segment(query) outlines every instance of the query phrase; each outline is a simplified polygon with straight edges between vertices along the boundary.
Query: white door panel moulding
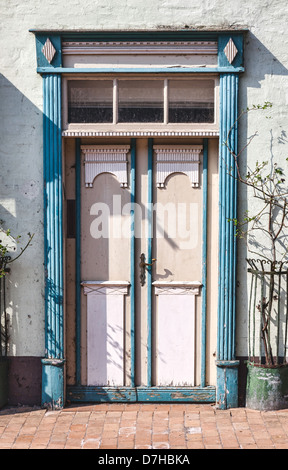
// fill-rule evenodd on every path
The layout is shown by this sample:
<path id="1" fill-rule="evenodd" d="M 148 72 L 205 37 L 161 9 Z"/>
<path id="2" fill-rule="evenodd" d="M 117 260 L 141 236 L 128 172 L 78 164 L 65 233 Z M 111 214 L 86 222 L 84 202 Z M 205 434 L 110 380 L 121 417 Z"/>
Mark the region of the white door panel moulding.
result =
<path id="1" fill-rule="evenodd" d="M 87 297 L 87 384 L 98 386 L 124 386 L 124 320 L 125 308 L 124 297 L 128 292 L 129 282 L 123 281 L 114 282 L 110 281 L 86 281 L 81 283 L 84 288 L 84 293 Z"/>
<path id="2" fill-rule="evenodd" d="M 85 167 L 85 187 L 93 187 L 93 181 L 99 174 L 106 173 L 114 174 L 120 183 L 121 187 L 128 187 L 127 160 L 127 154 L 130 149 L 129 145 L 102 146 L 94 145 L 89 145 L 87 146 L 81 146 L 81 150 L 85 157 L 84 161 Z"/>
<path id="3" fill-rule="evenodd" d="M 155 295 L 163 295 L 161 294 L 170 295 L 199 295 L 202 286 L 201 282 L 197 281 L 172 281 L 168 282 L 162 281 L 155 281 L 151 284 L 155 287 Z"/>
<path id="4" fill-rule="evenodd" d="M 157 385 L 166 386 L 195 386 L 195 323 L 196 295 L 200 294 L 200 289 L 202 284 L 198 281 L 188 282 L 190 281 L 165 282 L 157 281 L 152 283 L 155 288 L 155 294 L 158 298 L 157 303 L 156 321 L 157 327 L 156 366 Z"/>
<path id="5" fill-rule="evenodd" d="M 155 145 L 153 148 L 156 154 L 157 177 L 157 187 L 164 188 L 166 179 L 173 173 L 185 173 L 189 178 L 193 187 L 199 187 L 199 174 L 200 154 L 202 151 L 203 145 L 196 145 L 192 146 L 186 145 L 181 146 L 173 145 L 168 146 L 162 145 Z"/>

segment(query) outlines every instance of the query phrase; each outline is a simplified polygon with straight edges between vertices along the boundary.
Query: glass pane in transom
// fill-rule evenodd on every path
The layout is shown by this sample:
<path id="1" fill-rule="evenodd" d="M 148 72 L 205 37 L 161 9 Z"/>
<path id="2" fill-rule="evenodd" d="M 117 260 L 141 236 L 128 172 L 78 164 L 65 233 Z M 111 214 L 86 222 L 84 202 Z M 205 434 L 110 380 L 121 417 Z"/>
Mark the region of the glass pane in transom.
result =
<path id="1" fill-rule="evenodd" d="M 164 84 L 163 80 L 119 80 L 118 84 L 119 90 L 118 118 L 118 122 L 131 122 L 163 122 L 164 116 L 163 101 L 164 103 Z"/>
<path id="2" fill-rule="evenodd" d="M 169 122 L 174 123 L 214 123 L 214 80 L 198 80 L 192 79 L 190 80 L 169 80 Z"/>
<path id="3" fill-rule="evenodd" d="M 113 80 L 72 80 L 68 82 L 68 123 L 113 123 Z"/>

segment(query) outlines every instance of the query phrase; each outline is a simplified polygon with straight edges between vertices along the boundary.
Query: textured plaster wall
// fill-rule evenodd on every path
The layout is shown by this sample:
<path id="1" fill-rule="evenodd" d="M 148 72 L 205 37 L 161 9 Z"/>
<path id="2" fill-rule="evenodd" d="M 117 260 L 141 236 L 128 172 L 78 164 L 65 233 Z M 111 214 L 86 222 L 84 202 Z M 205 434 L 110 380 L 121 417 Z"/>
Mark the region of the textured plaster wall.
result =
<path id="1" fill-rule="evenodd" d="M 240 94 L 240 109 L 269 100 L 274 103 L 269 121 L 256 113 L 249 116 L 248 123 L 245 119 L 240 127 L 242 145 L 246 137 L 258 130 L 259 136 L 243 155 L 243 165 L 250 164 L 273 151 L 273 155 L 284 164 L 287 152 L 288 114 L 288 88 L 287 67 L 288 63 L 287 0 L 270 1 L 266 0 L 205 0 L 201 2 L 193 0 L 140 0 L 70 0 L 68 4 L 62 0 L 28 0 L 24 2 L 12 0 L 0 0 L 1 25 L 0 46 L 1 113 L 0 140 L 1 161 L 0 218 L 5 219 L 5 226 L 11 228 L 15 234 L 21 234 L 24 240 L 28 231 L 35 233 L 33 245 L 14 266 L 9 281 L 9 313 L 11 317 L 10 333 L 12 347 L 10 353 L 14 355 L 40 356 L 44 355 L 44 307 L 42 183 L 42 79 L 36 72 L 35 48 L 34 37 L 28 30 L 32 28 L 47 29 L 108 29 L 119 30 L 123 29 L 196 28 L 206 27 L 225 28 L 237 26 L 250 28 L 245 43 L 245 74 L 241 77 Z M 240 244 L 238 271 L 238 328 L 237 351 L 239 355 L 245 354 L 247 291 L 245 276 L 245 248 Z M 245 190 L 240 188 L 240 210 L 245 209 L 247 199 Z"/>

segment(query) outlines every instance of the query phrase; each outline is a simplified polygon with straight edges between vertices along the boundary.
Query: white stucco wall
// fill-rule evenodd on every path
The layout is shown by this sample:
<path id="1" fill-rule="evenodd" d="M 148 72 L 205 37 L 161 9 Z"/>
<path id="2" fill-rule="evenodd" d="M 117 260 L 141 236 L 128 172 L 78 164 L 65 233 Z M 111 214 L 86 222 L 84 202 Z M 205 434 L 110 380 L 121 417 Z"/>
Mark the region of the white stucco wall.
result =
<path id="1" fill-rule="evenodd" d="M 28 29 L 88 29 L 92 30 L 111 29 L 116 30 L 127 29 L 190 28 L 209 27 L 213 28 L 248 27 L 250 31 L 245 42 L 245 74 L 241 77 L 240 94 L 240 108 L 262 103 L 266 100 L 273 102 L 271 119 L 259 119 L 259 113 L 249 115 L 247 131 L 248 136 L 258 130 L 259 136 L 242 156 L 251 163 L 271 151 L 271 136 L 273 136 L 273 153 L 284 167 L 288 130 L 288 68 L 287 1 L 253 0 L 205 0 L 201 2 L 193 0 L 122 0 L 72 0 L 68 3 L 62 0 L 28 0 L 24 2 L 13 0 L 0 0 L 1 24 L 0 46 L 1 122 L 0 130 L 1 172 L 0 201 L 3 206 L 0 210 L 0 218 L 5 219 L 5 226 L 11 228 L 16 235 L 21 234 L 24 240 L 28 231 L 35 233 L 33 244 L 25 253 L 22 259 L 14 265 L 9 281 L 11 287 L 9 296 L 11 321 L 10 329 L 12 349 L 10 353 L 15 355 L 40 356 L 44 355 L 44 306 L 42 165 L 42 79 L 36 72 L 35 38 Z M 237 354 L 246 355 L 245 340 L 246 331 L 245 318 L 247 290 L 245 280 L 244 247 L 239 246 L 238 304 L 237 308 L 238 324 Z M 240 208 L 246 208 L 245 190 L 240 188 Z M 245 135 L 246 125 L 245 120 L 239 130 Z M 277 144 L 281 136 L 283 143 Z"/>

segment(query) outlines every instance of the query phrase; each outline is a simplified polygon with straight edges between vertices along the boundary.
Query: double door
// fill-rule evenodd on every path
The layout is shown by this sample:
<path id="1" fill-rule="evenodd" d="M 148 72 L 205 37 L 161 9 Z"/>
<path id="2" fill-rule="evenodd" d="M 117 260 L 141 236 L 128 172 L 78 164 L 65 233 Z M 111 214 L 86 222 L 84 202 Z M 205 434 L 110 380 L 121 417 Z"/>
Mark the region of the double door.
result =
<path id="1" fill-rule="evenodd" d="M 198 384 L 196 370 L 199 365 L 199 353 L 201 349 L 201 335 L 203 236 L 203 143 L 199 141 L 139 138 L 106 143 L 99 141 L 81 146 L 81 291 L 82 333 L 82 380 L 87 386 L 120 388 L 125 387 L 192 387 Z"/>

